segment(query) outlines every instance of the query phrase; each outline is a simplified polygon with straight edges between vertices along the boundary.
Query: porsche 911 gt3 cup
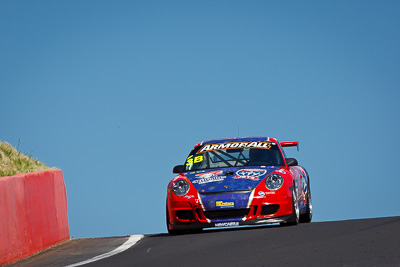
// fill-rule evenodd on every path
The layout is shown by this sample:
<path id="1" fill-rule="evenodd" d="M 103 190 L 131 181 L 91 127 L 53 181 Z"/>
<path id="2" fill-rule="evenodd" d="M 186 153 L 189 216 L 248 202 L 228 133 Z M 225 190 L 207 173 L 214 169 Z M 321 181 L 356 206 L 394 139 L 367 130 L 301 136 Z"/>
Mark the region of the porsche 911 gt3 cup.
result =
<path id="1" fill-rule="evenodd" d="M 179 174 L 170 181 L 167 190 L 167 200 L 166 215 L 168 232 L 172 234 L 212 227 L 226 227 L 246 225 L 258 225 L 272 223 L 281 223 L 281 225 L 294 225 L 300 222 L 310 222 L 312 218 L 312 206 L 309 176 L 305 168 L 298 165 L 296 158 L 286 158 L 283 147 L 297 146 L 299 142 L 278 142 L 275 138 L 265 137 L 250 137 L 246 138 L 236 138 L 211 140 L 198 143 L 191 151 L 184 164 L 175 166 L 172 172 Z"/>

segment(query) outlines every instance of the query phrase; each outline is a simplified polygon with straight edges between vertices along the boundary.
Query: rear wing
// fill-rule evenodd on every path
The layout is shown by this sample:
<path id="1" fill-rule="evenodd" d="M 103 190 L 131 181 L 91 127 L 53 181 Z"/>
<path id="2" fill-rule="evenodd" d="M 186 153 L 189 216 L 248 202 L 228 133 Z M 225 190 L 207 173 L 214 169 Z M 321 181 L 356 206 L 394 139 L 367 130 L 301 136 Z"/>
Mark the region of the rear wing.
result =
<path id="1" fill-rule="evenodd" d="M 280 142 L 280 145 L 283 147 L 291 147 L 295 146 L 297 147 L 297 151 L 299 151 L 299 141 L 288 141 L 284 142 Z"/>

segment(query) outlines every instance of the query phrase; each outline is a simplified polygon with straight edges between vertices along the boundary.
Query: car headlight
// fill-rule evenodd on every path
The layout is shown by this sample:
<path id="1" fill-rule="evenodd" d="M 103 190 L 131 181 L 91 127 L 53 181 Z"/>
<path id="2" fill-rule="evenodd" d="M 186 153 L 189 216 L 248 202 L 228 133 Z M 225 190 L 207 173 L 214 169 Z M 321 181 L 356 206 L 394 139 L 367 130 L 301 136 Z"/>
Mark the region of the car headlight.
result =
<path id="1" fill-rule="evenodd" d="M 174 181 L 172 188 L 173 191 L 175 195 L 179 196 L 183 196 L 188 193 L 190 187 L 187 181 L 183 180 L 179 180 L 175 182 Z"/>
<path id="2" fill-rule="evenodd" d="M 274 173 L 270 175 L 266 178 L 265 184 L 266 188 L 270 190 L 278 190 L 283 184 L 283 178 L 281 175 Z"/>

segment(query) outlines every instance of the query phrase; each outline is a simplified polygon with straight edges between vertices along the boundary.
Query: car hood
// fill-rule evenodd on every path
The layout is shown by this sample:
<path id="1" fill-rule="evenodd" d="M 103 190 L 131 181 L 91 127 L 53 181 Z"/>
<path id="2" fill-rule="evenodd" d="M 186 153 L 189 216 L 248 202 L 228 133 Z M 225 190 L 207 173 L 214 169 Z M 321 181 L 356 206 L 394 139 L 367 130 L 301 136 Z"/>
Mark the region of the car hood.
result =
<path id="1" fill-rule="evenodd" d="M 204 206 L 205 210 L 229 209 L 233 208 L 238 209 L 243 209 L 247 207 L 252 190 L 269 174 L 280 167 L 236 167 L 216 169 L 210 169 L 202 171 L 198 171 L 185 173 L 186 176 L 197 190 Z M 228 220 L 236 220 L 241 218 L 233 218 Z M 225 220 L 211 220 L 214 221 L 227 221 Z"/>
<path id="2" fill-rule="evenodd" d="M 269 174 L 280 167 L 275 167 L 271 166 L 265 167 L 256 167 L 251 166 L 247 167 L 234 167 L 217 169 L 211 169 L 184 173 L 187 178 L 188 178 L 199 193 L 205 193 L 237 191 L 250 191 L 254 188 Z"/>

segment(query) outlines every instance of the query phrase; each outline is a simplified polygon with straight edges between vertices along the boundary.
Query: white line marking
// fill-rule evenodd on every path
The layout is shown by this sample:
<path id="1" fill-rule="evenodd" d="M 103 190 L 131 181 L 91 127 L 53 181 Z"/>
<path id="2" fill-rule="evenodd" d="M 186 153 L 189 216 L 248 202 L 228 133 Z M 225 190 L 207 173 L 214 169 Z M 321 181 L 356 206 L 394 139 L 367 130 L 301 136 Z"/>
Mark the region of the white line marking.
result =
<path id="1" fill-rule="evenodd" d="M 117 248 L 109 252 L 99 255 L 87 260 L 73 264 L 64 267 L 73 267 L 82 265 L 97 261 L 105 258 L 110 257 L 117 254 L 122 252 L 128 249 L 138 242 L 140 240 L 143 238 L 143 235 L 131 235 L 127 241 Z"/>

